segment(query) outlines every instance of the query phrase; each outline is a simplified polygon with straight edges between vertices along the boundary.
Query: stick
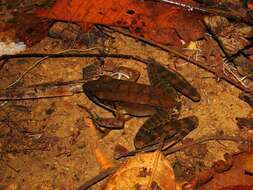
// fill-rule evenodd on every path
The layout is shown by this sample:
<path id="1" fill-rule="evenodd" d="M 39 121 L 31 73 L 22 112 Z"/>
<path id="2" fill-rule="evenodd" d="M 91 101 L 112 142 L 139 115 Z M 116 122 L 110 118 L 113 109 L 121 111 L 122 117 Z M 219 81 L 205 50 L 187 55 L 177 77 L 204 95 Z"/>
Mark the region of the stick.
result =
<path id="1" fill-rule="evenodd" d="M 79 187 L 78 190 L 87 190 L 87 189 L 100 181 L 113 174 L 117 171 L 118 167 L 112 167 L 110 168 L 109 168 L 103 171 L 93 178 L 89 180 Z"/>
<path id="2" fill-rule="evenodd" d="M 196 144 L 199 144 L 207 141 L 220 140 L 226 140 L 230 141 L 239 142 L 243 140 L 239 137 L 235 136 L 222 135 L 218 136 L 216 135 L 212 135 L 214 136 L 209 136 L 200 138 L 190 143 L 183 145 L 175 147 L 170 148 L 167 150 L 163 151 L 164 155 L 166 155 L 166 156 L 175 152 L 180 151 Z"/>
<path id="3" fill-rule="evenodd" d="M 21 75 L 12 83 L 5 88 L 6 89 L 7 89 L 15 85 L 16 84 L 26 76 L 24 75 L 26 75 L 32 70 L 36 67 L 43 61 L 49 58 L 50 57 L 46 56 L 42 58 L 33 63 L 25 72 L 21 73 Z M 55 53 L 58 54 L 69 53 L 78 52 L 76 53 L 84 52 L 96 49 L 99 49 L 96 47 L 92 48 L 86 49 L 85 50 L 81 49 L 69 49 Z"/>
<path id="4" fill-rule="evenodd" d="M 8 55 L 4 55 L 0 56 L 0 61 L 11 59 L 20 58 L 37 58 L 41 57 L 56 58 L 67 58 L 71 57 L 90 58 L 105 57 L 112 58 L 117 58 L 128 59 L 132 59 L 137 61 L 142 62 L 147 64 L 147 61 L 144 59 L 138 56 L 123 54 L 110 54 L 92 53 L 66 53 L 58 54 L 50 53 L 52 54 L 42 53 L 30 53 L 28 54 L 22 54 Z"/>

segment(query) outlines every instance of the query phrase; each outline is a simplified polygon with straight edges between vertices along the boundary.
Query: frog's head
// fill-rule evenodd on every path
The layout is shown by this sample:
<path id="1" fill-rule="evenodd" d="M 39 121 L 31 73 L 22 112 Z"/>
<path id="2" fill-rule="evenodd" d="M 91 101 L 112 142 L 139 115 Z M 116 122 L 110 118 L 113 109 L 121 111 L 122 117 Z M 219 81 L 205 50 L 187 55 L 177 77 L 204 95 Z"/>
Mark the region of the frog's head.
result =
<path id="1" fill-rule="evenodd" d="M 102 103 L 104 98 L 103 97 L 103 93 L 105 89 L 108 90 L 105 87 L 108 81 L 110 84 L 110 79 L 112 79 L 111 77 L 107 76 L 101 76 L 99 79 L 91 81 L 86 82 L 83 86 L 83 91 L 88 98 L 96 104 L 100 106 L 106 108 L 104 109 L 112 110 L 106 106 Z"/>
<path id="2" fill-rule="evenodd" d="M 94 101 L 94 97 L 96 97 L 96 93 L 98 89 L 100 89 L 101 84 L 97 81 L 99 80 L 92 80 L 94 81 L 89 81 L 84 84 L 83 87 L 83 91 L 85 94 L 89 99 Z"/>
<path id="3" fill-rule="evenodd" d="M 108 86 L 108 83 L 109 85 L 112 79 L 111 77 L 104 75 L 99 78 L 99 79 L 86 82 L 83 86 L 83 91 L 89 99 L 96 102 L 94 99 L 99 100 L 101 97 L 101 93 L 103 94 L 104 89 L 105 91 L 105 86 Z M 106 90 L 110 90 L 108 89 L 106 88 Z"/>
<path id="4" fill-rule="evenodd" d="M 95 97 L 97 92 L 101 91 L 101 90 L 105 84 L 105 83 L 109 82 L 112 78 L 108 76 L 104 75 L 99 78 L 99 79 L 86 82 L 83 86 L 83 90 L 86 95 L 89 94 L 93 94 Z"/>

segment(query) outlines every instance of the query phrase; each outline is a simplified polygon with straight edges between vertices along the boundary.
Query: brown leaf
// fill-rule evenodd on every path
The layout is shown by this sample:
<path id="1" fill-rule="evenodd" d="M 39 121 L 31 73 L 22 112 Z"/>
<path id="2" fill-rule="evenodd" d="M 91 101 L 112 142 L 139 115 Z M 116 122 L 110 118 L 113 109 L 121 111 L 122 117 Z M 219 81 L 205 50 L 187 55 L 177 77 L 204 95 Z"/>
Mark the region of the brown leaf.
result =
<path id="1" fill-rule="evenodd" d="M 252 161 L 252 152 L 250 153 L 243 153 L 233 156 L 233 165 L 230 170 L 227 171 L 223 173 L 217 173 L 214 175 L 214 179 L 209 182 L 201 187 L 200 190 L 213 190 L 223 188 L 222 190 L 229 190 L 231 189 L 227 189 L 224 187 L 228 186 L 237 185 L 250 185 L 250 186 L 252 190 L 253 180 L 253 176 L 249 175 L 246 175 L 245 172 L 246 168 L 248 168 L 248 170 L 252 170 L 253 166 Z M 233 190 L 235 190 L 232 188 L 231 190 Z M 239 190 L 239 186 L 238 189 Z"/>
<path id="2" fill-rule="evenodd" d="M 126 161 L 110 179 L 106 186 L 104 190 L 128 189 L 135 189 L 142 190 L 146 189 L 148 184 L 150 183 L 150 189 L 172 190 L 176 190 L 176 186 L 174 174 L 169 161 L 161 153 L 157 151 L 158 152 L 150 153 L 140 154 Z"/>
<path id="3" fill-rule="evenodd" d="M 204 32 L 204 26 L 201 24 L 200 20 L 202 16 L 200 14 L 186 11 L 180 8 L 163 3 L 152 1 L 145 1 L 145 2 L 130 0 L 112 0 L 108 1 L 100 0 L 87 1 L 77 0 L 58 0 L 53 7 L 51 11 L 42 10 L 38 11 L 38 15 L 46 18 L 76 22 L 82 25 L 84 29 L 90 29 L 91 24 L 97 24 L 110 25 L 124 27 L 128 27 L 131 31 L 131 32 L 141 36 L 163 44 L 181 45 L 181 40 L 188 41 L 195 40 L 203 36 Z M 178 0 L 178 2 L 192 4 L 196 4 L 191 0 Z"/>

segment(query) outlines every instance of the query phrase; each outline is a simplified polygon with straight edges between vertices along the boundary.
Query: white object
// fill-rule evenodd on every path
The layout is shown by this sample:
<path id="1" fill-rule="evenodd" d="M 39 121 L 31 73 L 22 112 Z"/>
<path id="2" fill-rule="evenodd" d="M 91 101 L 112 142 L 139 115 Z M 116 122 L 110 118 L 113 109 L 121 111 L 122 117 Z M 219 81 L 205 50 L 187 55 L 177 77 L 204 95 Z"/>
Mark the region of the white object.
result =
<path id="1" fill-rule="evenodd" d="M 26 48 L 26 44 L 25 46 L 24 42 L 17 42 L 19 43 L 11 42 L 1 42 L 0 40 L 0 56 L 6 54 L 15 54 L 25 50 Z"/>

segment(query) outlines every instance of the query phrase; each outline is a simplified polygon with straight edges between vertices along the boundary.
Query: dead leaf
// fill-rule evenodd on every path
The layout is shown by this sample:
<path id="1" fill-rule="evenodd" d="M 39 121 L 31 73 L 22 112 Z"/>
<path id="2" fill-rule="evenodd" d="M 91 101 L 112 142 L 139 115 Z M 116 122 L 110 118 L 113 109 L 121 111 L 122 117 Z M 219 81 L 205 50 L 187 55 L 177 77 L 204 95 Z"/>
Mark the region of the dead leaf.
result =
<path id="1" fill-rule="evenodd" d="M 251 171 L 253 167 L 252 160 L 252 152 L 250 153 L 243 153 L 233 156 L 233 165 L 230 170 L 227 171 L 223 173 L 216 173 L 211 181 L 201 187 L 200 190 L 210 190 L 223 188 L 225 188 L 221 190 L 234 190 L 233 188 L 231 189 L 227 189 L 224 187 L 228 186 L 241 185 L 246 185 L 244 186 L 250 185 L 250 186 L 252 190 L 253 184 L 253 176 L 251 175 L 247 175 L 245 174 L 245 170 L 247 169 Z M 235 190 L 239 190 L 239 187 L 238 189 Z M 244 189 L 247 190 L 249 189 Z"/>
<path id="2" fill-rule="evenodd" d="M 174 174 L 170 163 L 159 151 L 155 151 L 157 152 L 151 153 L 139 154 L 136 156 L 129 159 L 124 163 L 122 165 L 115 174 L 111 177 L 104 190 L 114 190 L 118 189 L 131 190 L 135 189 L 142 190 L 147 189 L 176 190 L 176 184 Z M 150 188 L 147 187 L 150 182 Z"/>
<path id="3" fill-rule="evenodd" d="M 204 27 L 200 21 L 202 17 L 201 14 L 187 11 L 180 8 L 163 3 L 152 1 L 145 1 L 145 2 L 130 0 L 112 0 L 108 1 L 98 0 L 89 1 L 73 0 L 58 0 L 50 11 L 40 10 L 36 13 L 42 17 L 46 17 L 52 19 L 74 22 L 81 24 L 83 28 L 87 30 L 94 24 L 113 25 L 113 26 L 128 27 L 132 33 L 162 44 L 167 44 L 180 45 L 182 40 L 187 41 L 193 41 L 203 36 L 204 32 Z M 179 2 L 197 5 L 191 0 L 178 0 Z"/>

